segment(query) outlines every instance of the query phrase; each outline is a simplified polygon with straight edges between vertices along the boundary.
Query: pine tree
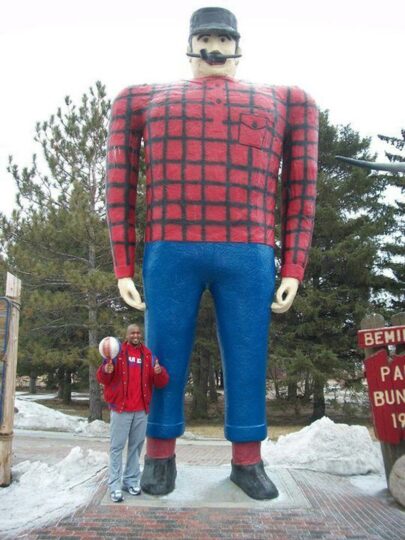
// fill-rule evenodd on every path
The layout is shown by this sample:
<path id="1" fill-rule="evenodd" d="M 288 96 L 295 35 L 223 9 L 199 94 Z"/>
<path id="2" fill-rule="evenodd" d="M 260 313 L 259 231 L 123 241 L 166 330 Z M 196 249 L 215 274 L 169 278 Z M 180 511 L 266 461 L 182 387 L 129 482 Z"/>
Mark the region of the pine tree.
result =
<path id="1" fill-rule="evenodd" d="M 356 332 L 361 319 L 371 306 L 378 306 L 379 296 L 388 283 L 383 274 L 383 262 L 381 256 L 385 235 L 392 231 L 395 225 L 392 208 L 384 202 L 384 195 L 388 182 L 384 177 L 378 181 L 366 171 L 341 164 L 334 159 L 336 154 L 363 159 L 368 159 L 370 141 L 361 137 L 348 126 L 334 126 L 329 123 L 328 112 L 323 112 L 320 118 L 320 136 L 317 210 L 313 238 L 306 275 L 292 308 L 288 313 L 278 317 L 273 325 L 271 336 L 272 350 L 270 361 L 287 373 L 287 381 L 292 385 L 302 384 L 301 394 L 307 397 L 312 393 L 314 407 L 313 420 L 323 416 L 325 412 L 324 387 L 328 379 L 333 378 L 349 381 L 357 381 L 361 360 L 356 350 Z"/>
<path id="2" fill-rule="evenodd" d="M 396 221 L 396 226 L 385 247 L 386 259 L 386 266 L 394 274 L 394 279 L 391 283 L 390 292 L 393 298 L 392 303 L 392 311 L 403 310 L 405 303 L 405 206 L 403 198 L 405 191 L 405 177 L 403 174 L 389 175 L 388 180 L 395 189 L 395 195 L 402 194 L 402 201 L 399 196 L 394 202 Z M 386 151 L 385 154 L 390 162 L 405 162 L 405 130 L 401 130 L 401 138 L 379 135 L 379 138 L 393 148 L 390 152 Z"/>
<path id="3" fill-rule="evenodd" d="M 11 219 L 2 218 L 2 230 L 9 264 L 25 283 L 24 309 L 22 315 L 23 334 L 22 349 L 29 358 L 40 358 L 45 364 L 64 369 L 66 379 L 84 363 L 88 365 L 90 397 L 89 420 L 100 419 L 102 410 L 99 388 L 95 375 L 99 359 L 97 348 L 99 338 L 118 331 L 118 325 L 113 313 L 125 310 L 117 295 L 116 283 L 113 277 L 108 234 L 105 218 L 104 189 L 104 173 L 107 127 L 110 103 L 107 99 L 104 86 L 98 82 L 81 100 L 77 107 L 67 96 L 64 105 L 46 122 L 37 124 L 35 140 L 42 148 L 41 162 L 34 155 L 32 167 L 20 169 L 11 159 L 9 169 L 18 187 L 17 208 Z"/>

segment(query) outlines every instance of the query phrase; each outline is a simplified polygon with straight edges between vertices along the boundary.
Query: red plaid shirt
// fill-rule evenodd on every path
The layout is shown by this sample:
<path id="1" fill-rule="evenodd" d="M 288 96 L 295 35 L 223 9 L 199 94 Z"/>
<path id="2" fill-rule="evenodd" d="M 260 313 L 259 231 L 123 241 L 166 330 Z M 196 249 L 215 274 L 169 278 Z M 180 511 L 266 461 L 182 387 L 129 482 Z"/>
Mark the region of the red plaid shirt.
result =
<path id="1" fill-rule="evenodd" d="M 116 278 L 133 277 L 135 246 L 135 208 L 141 139 L 145 146 L 147 219 L 145 238 L 146 242 L 161 241 L 258 243 L 275 246 L 275 209 L 279 168 L 282 160 L 282 277 L 292 277 L 302 280 L 312 236 L 316 193 L 318 126 L 318 110 L 313 100 L 299 88 L 259 86 L 225 77 L 208 77 L 170 84 L 133 86 L 123 91 L 113 103 L 108 145 L 107 168 L 107 211 Z"/>

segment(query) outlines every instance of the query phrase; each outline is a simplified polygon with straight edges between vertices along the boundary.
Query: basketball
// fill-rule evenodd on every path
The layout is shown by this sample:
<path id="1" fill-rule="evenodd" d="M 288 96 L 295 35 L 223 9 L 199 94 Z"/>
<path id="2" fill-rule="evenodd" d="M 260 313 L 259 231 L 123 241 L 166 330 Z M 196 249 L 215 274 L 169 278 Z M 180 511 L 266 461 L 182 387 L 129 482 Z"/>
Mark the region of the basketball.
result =
<path id="1" fill-rule="evenodd" d="M 119 354 L 121 347 L 120 341 L 115 337 L 108 336 L 102 339 L 99 344 L 99 351 L 102 357 L 106 359 L 114 359 Z"/>

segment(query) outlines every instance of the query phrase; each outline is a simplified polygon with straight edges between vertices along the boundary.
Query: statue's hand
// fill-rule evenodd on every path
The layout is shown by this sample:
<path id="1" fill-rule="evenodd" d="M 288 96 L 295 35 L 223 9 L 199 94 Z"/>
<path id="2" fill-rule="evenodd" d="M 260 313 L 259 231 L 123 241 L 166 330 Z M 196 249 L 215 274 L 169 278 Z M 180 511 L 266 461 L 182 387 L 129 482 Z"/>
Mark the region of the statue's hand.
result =
<path id="1" fill-rule="evenodd" d="M 283 313 L 287 311 L 291 306 L 295 298 L 298 289 L 299 283 L 298 279 L 292 278 L 287 277 L 282 279 L 280 286 L 277 291 L 275 297 L 275 301 L 273 302 L 271 307 L 273 312 L 278 313 Z"/>
<path id="2" fill-rule="evenodd" d="M 120 294 L 124 301 L 129 305 L 136 309 L 143 311 L 145 310 L 145 303 L 141 301 L 141 297 L 135 286 L 134 281 L 130 278 L 122 278 L 118 280 L 118 286 Z"/>

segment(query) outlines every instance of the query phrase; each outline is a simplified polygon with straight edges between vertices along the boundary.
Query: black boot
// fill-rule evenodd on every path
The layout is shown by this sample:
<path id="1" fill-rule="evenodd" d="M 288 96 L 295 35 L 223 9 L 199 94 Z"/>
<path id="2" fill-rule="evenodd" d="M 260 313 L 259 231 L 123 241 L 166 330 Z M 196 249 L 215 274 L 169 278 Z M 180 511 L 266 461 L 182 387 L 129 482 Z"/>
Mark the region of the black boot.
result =
<path id="1" fill-rule="evenodd" d="M 151 458 L 145 455 L 145 460 L 144 467 L 141 479 L 141 487 L 144 492 L 153 495 L 166 495 L 173 491 L 175 487 L 175 481 L 177 473 L 176 468 L 175 454 L 171 458 Z"/>
<path id="2" fill-rule="evenodd" d="M 276 487 L 268 477 L 264 469 L 263 460 L 258 463 L 253 465 L 237 465 L 232 462 L 232 471 L 230 477 L 230 479 L 250 497 L 254 499 L 261 500 L 272 499 L 278 497 L 279 493 Z"/>

